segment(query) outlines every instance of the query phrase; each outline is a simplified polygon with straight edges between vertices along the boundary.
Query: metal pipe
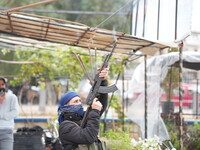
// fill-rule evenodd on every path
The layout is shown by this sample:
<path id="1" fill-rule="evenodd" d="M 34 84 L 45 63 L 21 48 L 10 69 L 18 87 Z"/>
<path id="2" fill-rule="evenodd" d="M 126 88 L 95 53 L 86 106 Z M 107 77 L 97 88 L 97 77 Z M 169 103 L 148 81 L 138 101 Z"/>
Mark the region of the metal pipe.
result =
<path id="1" fill-rule="evenodd" d="M 25 9 L 18 11 L 21 12 L 33 12 L 46 13 L 50 13 L 65 14 L 75 14 L 80 15 L 78 14 L 85 15 L 110 15 L 114 13 L 112 12 L 103 12 L 97 11 L 99 12 L 95 11 L 77 11 L 61 10 L 54 10 L 38 9 Z M 119 12 L 119 13 L 115 15 L 118 15 L 127 16 L 129 14 L 126 12 Z M 8 8 L 0 7 L 0 10 L 7 10 L 11 8 Z"/>
<path id="2" fill-rule="evenodd" d="M 144 84 L 145 88 L 145 92 L 144 99 L 145 105 L 144 103 L 145 109 L 144 115 L 145 123 L 144 121 L 145 127 L 145 139 L 149 138 L 148 137 L 148 135 L 147 130 L 148 132 L 147 127 L 147 122 L 148 124 L 147 120 L 148 122 L 147 117 L 148 117 L 147 114 L 148 110 L 146 109 L 148 109 L 147 94 L 147 55 L 144 55 L 144 75 L 145 83 L 144 81 L 145 85 Z"/>
<path id="3" fill-rule="evenodd" d="M 183 48 L 183 43 L 182 41 L 179 45 L 179 120 L 180 118 L 179 125 L 179 141 L 180 141 L 179 145 L 179 149 L 182 150 L 183 150 L 183 119 L 182 104 L 183 106 L 182 101 L 182 93 L 183 95 L 182 90 L 183 92 L 182 82 L 183 72 L 182 74 L 183 66 L 183 52 L 182 54 Z"/>
<path id="4" fill-rule="evenodd" d="M 178 0 L 176 0 L 176 4 L 175 17 L 175 40 L 177 40 L 177 26 L 178 12 Z"/>
<path id="5" fill-rule="evenodd" d="M 160 20 L 160 0 L 158 0 L 158 11 L 157 24 L 157 40 L 159 40 L 159 34 Z"/>
<path id="6" fill-rule="evenodd" d="M 110 98 L 109 103 L 106 110 L 105 110 L 103 122 L 104 124 L 103 132 L 105 132 L 107 128 L 106 123 L 106 118 L 110 107 L 114 96 L 114 92 L 113 92 Z M 117 78 L 115 82 L 116 85 L 118 81 L 121 74 L 121 70 L 120 72 L 118 72 Z"/>
<path id="7" fill-rule="evenodd" d="M 197 120 L 198 116 L 199 111 L 198 113 L 199 104 L 199 99 L 198 101 L 199 94 L 198 93 L 199 89 L 198 91 L 199 80 L 197 78 L 197 82 L 196 85 L 197 83 L 196 87 L 197 85 L 196 92 L 196 118 Z"/>
<path id="8" fill-rule="evenodd" d="M 133 20 L 133 4 L 131 4 L 131 8 L 130 19 L 130 33 L 132 36 L 133 32 L 132 30 Z"/>
<path id="9" fill-rule="evenodd" d="M 171 102 L 171 91 L 172 87 L 171 89 L 172 81 L 172 65 L 170 68 L 170 74 L 169 85 L 169 89 L 168 93 L 169 95 L 167 101 Z M 171 108 L 169 103 L 168 106 L 168 113 L 171 113 Z"/>
<path id="10" fill-rule="evenodd" d="M 46 4 L 44 3 L 49 3 L 55 1 L 59 1 L 57 0 L 48 0 L 40 2 L 39 2 L 27 5 L 14 8 L 3 11 L 3 12 L 8 13 L 18 11 L 22 9 L 24 9 L 32 7 L 39 5 Z"/>
<path id="11" fill-rule="evenodd" d="M 124 124 L 125 115 L 124 117 L 125 109 L 125 101 L 124 94 L 125 92 L 124 87 L 125 89 L 124 84 L 124 79 L 125 81 L 124 75 L 125 77 L 124 72 L 125 66 L 123 63 L 122 77 L 122 131 L 125 131 Z"/>
<path id="12" fill-rule="evenodd" d="M 146 0 L 144 0 L 143 14 L 143 31 L 142 35 L 144 38 L 145 34 L 145 28 L 146 14 Z"/>
<path id="13" fill-rule="evenodd" d="M 138 17 L 139 5 L 139 1 L 137 1 L 137 6 L 136 13 L 135 26 L 135 30 L 134 34 L 136 37 L 137 31 L 137 25 Z"/>

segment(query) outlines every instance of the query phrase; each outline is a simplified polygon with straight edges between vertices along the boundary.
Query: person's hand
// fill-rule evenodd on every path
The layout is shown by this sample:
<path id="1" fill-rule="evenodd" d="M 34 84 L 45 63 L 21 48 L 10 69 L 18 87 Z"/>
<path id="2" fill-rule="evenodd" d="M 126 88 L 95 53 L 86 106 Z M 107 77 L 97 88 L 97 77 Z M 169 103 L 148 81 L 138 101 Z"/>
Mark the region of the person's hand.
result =
<path id="1" fill-rule="evenodd" d="M 108 77 L 109 68 L 105 68 L 99 73 L 99 77 L 105 79 Z M 101 68 L 96 69 L 99 71 L 100 69 Z"/>
<path id="2" fill-rule="evenodd" d="M 97 98 L 96 97 L 93 101 L 92 106 L 91 105 L 92 109 L 95 109 L 101 111 L 102 107 L 102 105 L 100 101 L 99 102 Z"/>

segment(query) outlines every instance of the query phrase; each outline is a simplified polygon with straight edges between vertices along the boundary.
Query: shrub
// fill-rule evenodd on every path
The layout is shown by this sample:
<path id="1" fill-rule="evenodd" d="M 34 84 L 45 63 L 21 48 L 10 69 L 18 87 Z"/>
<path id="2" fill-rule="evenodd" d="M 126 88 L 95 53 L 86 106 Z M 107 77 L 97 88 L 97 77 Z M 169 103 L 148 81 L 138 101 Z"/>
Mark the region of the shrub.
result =
<path id="1" fill-rule="evenodd" d="M 156 135 L 154 138 L 148 139 L 143 139 L 145 140 L 140 139 L 137 141 L 133 139 L 130 138 L 129 130 L 123 131 L 119 128 L 114 131 L 110 130 L 104 133 L 103 132 L 103 136 L 107 138 L 108 142 L 107 143 L 108 147 L 112 150 L 161 150 L 162 141 L 161 143 L 159 139 Z"/>

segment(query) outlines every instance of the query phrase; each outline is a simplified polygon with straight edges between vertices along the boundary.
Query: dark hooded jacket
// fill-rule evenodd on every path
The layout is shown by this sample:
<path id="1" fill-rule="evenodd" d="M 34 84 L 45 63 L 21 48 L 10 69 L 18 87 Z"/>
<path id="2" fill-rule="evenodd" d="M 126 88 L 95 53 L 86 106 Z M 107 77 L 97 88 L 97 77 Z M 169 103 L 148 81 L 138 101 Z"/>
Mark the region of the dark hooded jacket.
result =
<path id="1" fill-rule="evenodd" d="M 107 106 L 107 104 L 108 94 L 104 94 L 100 93 L 99 100 L 102 104 L 103 105 L 103 109 L 100 111 L 93 109 L 88 113 L 88 115 L 85 127 L 83 128 L 81 127 L 76 123 L 72 121 L 68 121 L 68 120 L 62 122 L 59 127 L 59 137 L 62 144 L 64 148 L 70 146 L 68 145 L 73 145 L 77 146 L 79 144 L 91 144 L 97 141 L 97 137 L 99 129 L 99 121 L 100 117 L 105 110 Z M 103 80 L 101 84 L 103 86 L 107 86 L 107 80 Z"/>

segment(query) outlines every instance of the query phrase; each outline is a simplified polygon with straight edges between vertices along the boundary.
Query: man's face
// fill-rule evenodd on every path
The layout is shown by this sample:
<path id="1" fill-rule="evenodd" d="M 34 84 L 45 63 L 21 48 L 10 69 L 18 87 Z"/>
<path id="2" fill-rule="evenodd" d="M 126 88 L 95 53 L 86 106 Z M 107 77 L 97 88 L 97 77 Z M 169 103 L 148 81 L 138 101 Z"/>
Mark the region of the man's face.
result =
<path id="1" fill-rule="evenodd" d="M 2 80 L 0 80 L 0 88 L 6 88 L 5 82 Z"/>
<path id="2" fill-rule="evenodd" d="M 82 102 L 80 98 L 80 97 L 77 96 L 73 98 L 66 104 L 63 106 L 71 105 L 75 105 L 82 104 Z"/>

